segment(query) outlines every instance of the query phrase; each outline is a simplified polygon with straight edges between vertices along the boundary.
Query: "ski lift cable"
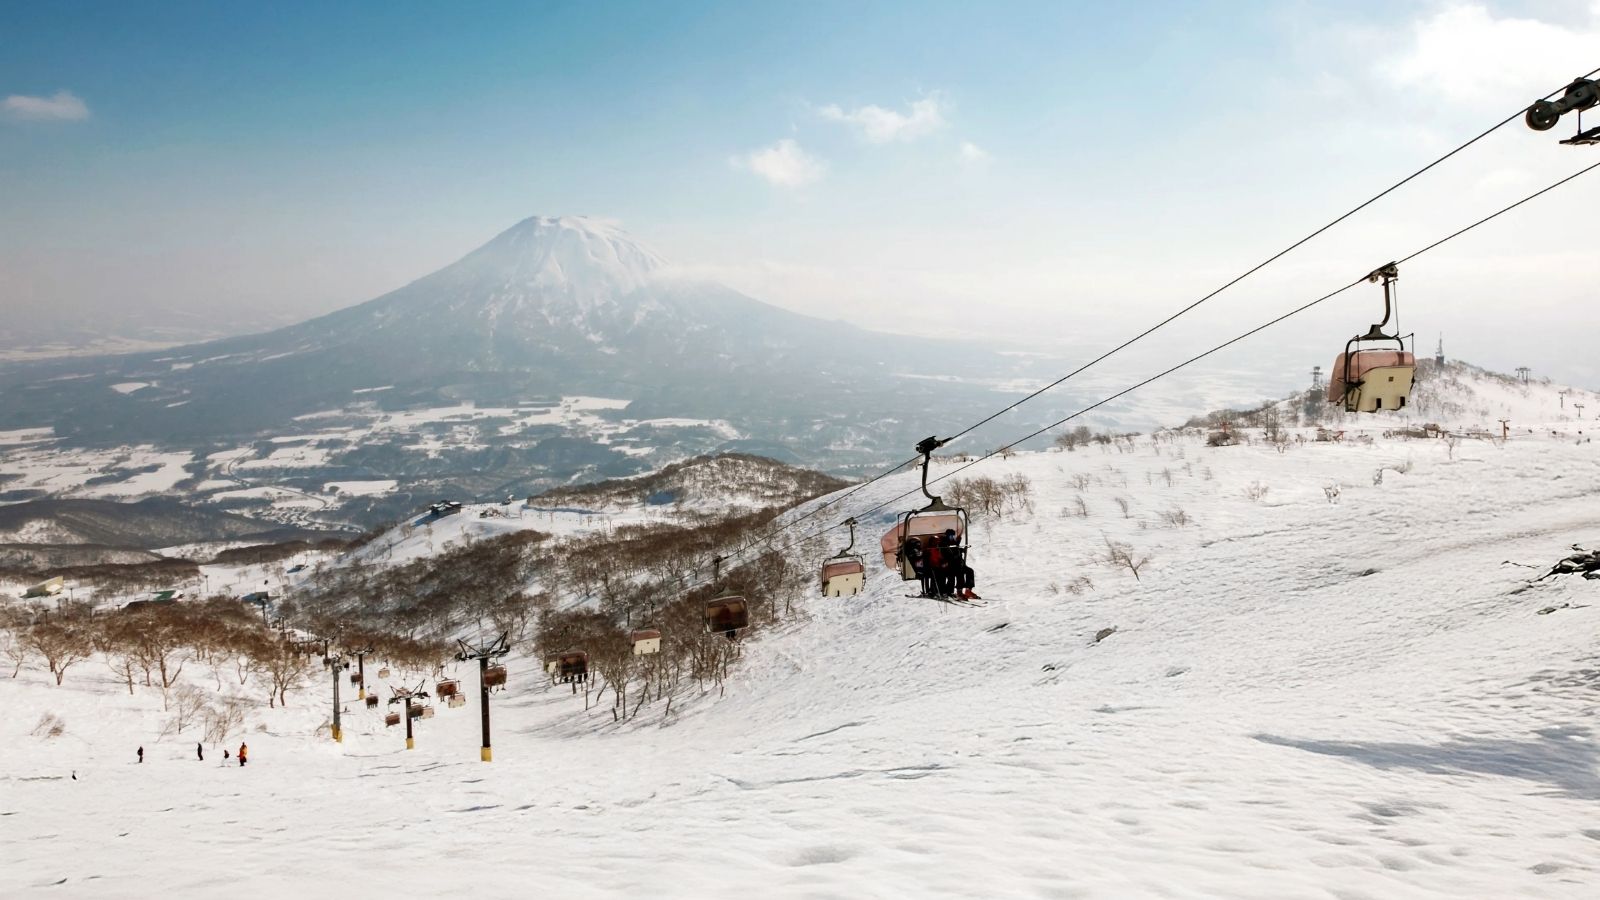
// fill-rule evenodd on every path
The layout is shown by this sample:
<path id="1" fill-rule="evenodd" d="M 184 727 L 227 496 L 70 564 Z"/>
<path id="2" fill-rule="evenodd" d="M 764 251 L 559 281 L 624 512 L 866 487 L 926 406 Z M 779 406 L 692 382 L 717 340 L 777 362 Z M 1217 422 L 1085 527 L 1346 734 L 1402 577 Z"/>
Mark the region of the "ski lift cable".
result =
<path id="1" fill-rule="evenodd" d="M 1524 115 L 1533 104 L 1528 104 L 1330 221 L 1146 329 L 1073 370 L 945 439 L 946 444 L 966 436 L 1003 415 L 1058 387 L 1062 384 L 1149 336 L 1306 244 L 1477 143 L 1502 127 Z M 919 461 L 920 457 L 913 456 L 856 485 L 841 495 L 821 504 L 784 526 L 787 530 L 824 512 L 866 487 Z M 731 551 L 727 556 L 735 556 L 776 535 L 774 529 Z M 1564 86 L 1551 91 L 1535 102 L 1542 102 L 1562 92 Z M 1583 77 L 1588 78 L 1600 73 L 1598 67 Z"/>
<path id="2" fill-rule="evenodd" d="M 1308 234 L 1148 328 L 1075 369 L 945 439 L 945 445 L 966 436 L 1003 415 L 1044 394 L 1156 332 L 1350 218 L 1477 143 L 1502 127 L 1524 115 L 1533 104 L 1528 104 Z M 915 455 L 854 486 L 843 494 L 820 504 L 798 518 L 785 524 L 782 530 L 789 530 L 835 506 L 859 491 L 921 459 Z M 724 555 L 731 559 L 775 536 L 780 529 L 774 528 Z M 1041 430 L 1046 431 L 1122 395 L 1118 394 Z M 1557 88 L 1535 102 L 1545 101 L 1561 92 L 1564 88 Z M 836 523 L 811 536 L 816 536 L 840 527 Z M 1598 67 L 1583 77 L 1591 77 L 1600 72 Z M 1478 222 L 1445 241 L 1478 226 Z M 1501 211 L 1506 212 L 1537 194 Z"/>
<path id="3" fill-rule="evenodd" d="M 1043 434 L 1093 410 L 1176 372 L 1367 282 L 1367 275 L 1353 281 L 1133 385 L 1098 401 L 1046 426 L 988 452 L 928 482 L 935 484 Z M 1600 167 L 1600 162 L 1596 162 L 1549 185 L 1397 260 L 1397 265 L 1409 262 L 1495 219 Z M 853 514 L 853 518 L 861 518 L 898 503 L 919 493 L 920 487 Z M 772 549 L 783 550 L 820 536 L 841 526 L 833 525 Z"/>
<path id="4" fill-rule="evenodd" d="M 947 443 L 958 439 L 1047 392 L 1152 334 L 1275 262 L 1470 147 L 1504 126 L 1524 115 L 1533 106 L 1529 103 L 1475 136 L 1408 175 L 1198 299 L 1178 310 L 1149 328 L 1072 371 L 946 439 Z M 1551 92 L 1536 102 L 1547 100 L 1561 92 L 1564 87 Z M 1600 72 L 1596 67 L 1586 78 Z"/>

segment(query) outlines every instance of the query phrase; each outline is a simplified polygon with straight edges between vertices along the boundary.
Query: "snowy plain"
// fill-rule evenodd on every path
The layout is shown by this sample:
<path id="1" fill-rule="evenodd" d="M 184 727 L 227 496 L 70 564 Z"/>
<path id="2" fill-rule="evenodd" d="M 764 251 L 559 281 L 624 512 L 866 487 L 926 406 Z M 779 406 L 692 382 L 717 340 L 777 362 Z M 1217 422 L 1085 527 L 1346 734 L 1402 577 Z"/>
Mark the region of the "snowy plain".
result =
<path id="1" fill-rule="evenodd" d="M 416 750 L 346 693 L 345 742 L 326 738 L 328 679 L 291 696 L 288 709 L 252 712 L 247 769 L 194 761 L 193 735 L 162 738 L 159 693 L 128 694 L 99 663 L 83 663 L 59 689 L 33 668 L 0 682 L 0 836 L 8 850 L 0 896 L 282 896 L 314 890 L 358 897 L 433 896 L 473 889 L 481 896 L 1084 897 L 1592 897 L 1600 895 L 1599 584 L 1575 578 L 1528 583 L 1560 556 L 1600 534 L 1600 453 L 1569 419 L 1503 441 L 1371 439 L 1209 448 L 1198 438 L 995 458 L 970 474 L 1031 479 L 1033 511 L 976 523 L 972 559 L 989 605 L 971 610 L 906 598 L 907 588 L 870 553 L 868 592 L 853 598 L 794 597 L 795 616 L 748 639 L 724 694 L 693 691 L 622 724 L 515 656 L 508 691 L 494 695 L 495 762 L 479 763 L 475 676 L 462 668 L 473 702 L 418 723 Z M 878 481 L 812 521 L 833 522 L 917 488 L 911 475 Z M 1108 538 L 1151 557 L 1138 579 L 1102 561 Z M 538 526 L 533 519 L 479 519 L 469 510 L 435 526 L 475 530 Z M 893 513 L 865 515 L 860 547 L 871 549 Z M 62 737 L 29 734 L 46 711 L 66 720 Z M 196 683 L 213 684 L 211 672 L 193 662 Z M 421 552 L 409 536 L 395 556 Z"/>

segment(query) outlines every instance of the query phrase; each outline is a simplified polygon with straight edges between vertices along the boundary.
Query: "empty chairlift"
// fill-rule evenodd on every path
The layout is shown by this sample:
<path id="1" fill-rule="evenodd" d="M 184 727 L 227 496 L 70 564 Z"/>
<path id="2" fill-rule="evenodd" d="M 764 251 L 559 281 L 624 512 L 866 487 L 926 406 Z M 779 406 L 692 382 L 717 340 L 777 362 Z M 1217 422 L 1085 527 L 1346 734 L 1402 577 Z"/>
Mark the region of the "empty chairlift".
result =
<path id="1" fill-rule="evenodd" d="M 865 578 L 865 569 L 862 557 L 853 552 L 856 536 L 855 532 L 856 520 L 849 518 L 845 523 L 850 529 L 850 543 L 845 549 L 824 561 L 820 576 L 822 595 L 826 597 L 854 596 L 864 590 Z"/>
<path id="2" fill-rule="evenodd" d="M 441 698 L 449 698 L 459 695 L 460 691 L 460 680 L 452 679 L 437 681 L 435 695 Z"/>
<path id="3" fill-rule="evenodd" d="M 632 651 L 634 656 L 654 655 L 660 652 L 662 633 L 656 629 L 643 629 L 631 632 Z"/>
<path id="4" fill-rule="evenodd" d="M 1337 357 L 1330 374 L 1327 398 L 1330 403 L 1339 403 L 1349 412 L 1373 412 L 1402 409 L 1406 404 L 1413 385 L 1416 366 L 1414 353 L 1406 350 L 1405 341 L 1398 332 L 1398 269 L 1394 262 L 1370 273 L 1367 280 L 1375 283 L 1381 280 L 1384 292 L 1385 314 L 1383 321 L 1372 326 L 1367 334 L 1353 337 L 1347 342 L 1345 351 Z M 1359 347 L 1363 343 L 1384 344 L 1393 341 L 1394 347 Z M 1384 332 L 1392 317 L 1395 321 L 1394 334 Z"/>
<path id="5" fill-rule="evenodd" d="M 942 540 L 951 533 L 963 551 L 968 545 L 968 518 L 965 509 L 946 505 L 941 498 L 930 493 L 927 484 L 931 453 L 945 442 L 930 437 L 918 444 L 917 451 L 923 454 L 922 473 L 922 491 L 931 501 L 926 507 L 906 512 L 879 542 L 885 566 L 899 573 L 903 581 L 923 581 L 923 575 L 917 571 L 931 541 Z"/>
<path id="6" fill-rule="evenodd" d="M 484 686 L 491 688 L 504 687 L 507 682 L 508 673 L 506 667 L 502 665 L 490 665 L 484 670 L 483 679 Z"/>

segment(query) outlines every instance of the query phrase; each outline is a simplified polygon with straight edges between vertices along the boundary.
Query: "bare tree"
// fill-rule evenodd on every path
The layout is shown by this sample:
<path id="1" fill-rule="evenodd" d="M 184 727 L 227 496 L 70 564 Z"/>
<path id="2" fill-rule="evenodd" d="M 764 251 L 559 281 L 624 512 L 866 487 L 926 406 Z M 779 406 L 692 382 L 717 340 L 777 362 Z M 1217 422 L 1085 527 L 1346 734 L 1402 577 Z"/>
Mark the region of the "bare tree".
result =
<path id="1" fill-rule="evenodd" d="M 311 671 L 313 665 L 311 657 L 296 651 L 288 642 L 262 639 L 253 650 L 253 671 L 269 682 L 269 707 L 285 704 L 288 691 L 299 686 Z"/>
<path id="2" fill-rule="evenodd" d="M 1131 545 L 1106 538 L 1107 551 L 1106 562 L 1114 567 L 1125 568 L 1135 577 L 1136 581 L 1140 580 L 1139 570 L 1151 560 L 1148 555 L 1138 554 Z"/>
<path id="3" fill-rule="evenodd" d="M 10 660 L 13 665 L 12 678 L 16 678 L 21 668 L 26 662 L 30 654 L 26 644 L 16 633 L 6 628 L 0 628 L 0 654 Z"/>
<path id="4" fill-rule="evenodd" d="M 81 622 L 56 620 L 36 624 L 24 632 L 22 639 L 28 650 L 44 658 L 48 669 L 54 677 L 57 685 L 62 684 L 66 671 L 72 666 L 90 656 L 93 651 L 93 645 L 89 628 Z"/>
<path id="5" fill-rule="evenodd" d="M 205 740 L 212 743 L 219 743 L 226 740 L 233 734 L 242 729 L 251 703 L 243 697 L 230 696 L 223 699 L 220 705 L 214 706 L 208 710 L 205 723 Z"/>
<path id="6" fill-rule="evenodd" d="M 208 694 L 203 690 L 191 684 L 179 685 L 173 693 L 168 707 L 171 714 L 166 726 L 167 733 L 181 734 L 185 728 L 195 723 L 208 713 L 210 707 Z"/>

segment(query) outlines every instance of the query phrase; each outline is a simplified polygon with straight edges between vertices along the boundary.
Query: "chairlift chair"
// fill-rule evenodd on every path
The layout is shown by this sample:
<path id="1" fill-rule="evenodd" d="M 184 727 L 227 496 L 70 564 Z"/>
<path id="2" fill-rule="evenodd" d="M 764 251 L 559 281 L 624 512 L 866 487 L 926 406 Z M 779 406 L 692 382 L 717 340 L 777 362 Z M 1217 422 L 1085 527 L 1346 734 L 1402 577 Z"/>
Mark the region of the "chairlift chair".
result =
<path id="1" fill-rule="evenodd" d="M 377 674 L 380 679 L 385 679 L 390 678 L 391 670 L 386 666 L 379 669 Z"/>
<path id="2" fill-rule="evenodd" d="M 1372 412 L 1401 409 L 1405 406 L 1413 385 L 1416 366 L 1414 353 L 1407 350 L 1404 338 L 1398 333 L 1397 300 L 1398 269 L 1394 262 L 1372 272 L 1368 277 L 1369 282 L 1383 282 L 1385 314 L 1382 322 L 1372 325 L 1367 334 L 1354 336 L 1348 341 L 1344 352 L 1337 357 L 1330 373 L 1327 397 L 1329 402 L 1342 404 L 1348 412 Z M 1360 348 L 1358 344 L 1394 342 L 1395 347 Z M 1392 317 L 1396 320 L 1394 335 L 1383 332 Z"/>
<path id="3" fill-rule="evenodd" d="M 850 518 L 844 522 L 849 528 L 851 538 L 847 547 L 823 562 L 820 578 L 823 597 L 855 596 L 865 588 L 865 566 L 861 556 L 853 552 L 856 536 L 856 519 Z"/>
<path id="4" fill-rule="evenodd" d="M 932 452 L 944 443 L 935 437 L 930 437 L 918 444 L 917 449 L 923 456 L 922 469 L 922 491 L 931 503 L 919 509 L 906 512 L 881 539 L 880 547 L 885 565 L 892 570 L 898 571 L 903 581 L 921 581 L 915 569 L 911 557 L 906 551 L 908 543 L 914 539 L 925 546 L 932 539 L 940 539 L 948 531 L 953 531 L 963 552 L 968 548 L 968 513 L 962 508 L 950 506 L 928 491 L 928 474 Z"/>
<path id="5" fill-rule="evenodd" d="M 551 657 L 547 662 L 547 669 L 558 683 L 582 683 L 587 681 L 589 658 L 588 653 L 581 651 L 570 651 Z"/>
<path id="6" fill-rule="evenodd" d="M 660 653 L 662 633 L 656 629 L 642 629 L 631 632 L 630 638 L 632 645 L 633 655 L 640 656 Z"/>
<path id="7" fill-rule="evenodd" d="M 377 694 L 373 693 L 368 696 L 365 700 L 366 708 L 376 708 L 379 704 L 379 698 Z"/>
<path id="8" fill-rule="evenodd" d="M 435 696 L 443 698 L 447 698 L 455 696 L 459 694 L 460 684 L 458 680 L 452 679 L 440 680 L 436 685 Z"/>
<path id="9" fill-rule="evenodd" d="M 483 683 L 485 687 L 504 687 L 507 681 L 507 671 L 505 667 L 501 665 L 490 665 L 484 670 L 483 677 Z"/>
<path id="10" fill-rule="evenodd" d="M 350 684 L 359 686 L 362 682 L 362 677 L 360 671 L 355 671 L 350 674 Z"/>
<path id="11" fill-rule="evenodd" d="M 705 611 L 705 625 L 707 633 L 724 635 L 730 641 L 737 640 L 739 632 L 749 627 L 749 604 L 742 595 L 724 595 L 713 600 L 707 604 Z M 723 557 L 714 557 L 713 562 L 713 585 L 720 584 L 720 565 L 723 561 Z"/>
<path id="12" fill-rule="evenodd" d="M 435 715 L 435 708 L 431 705 L 426 705 L 421 707 L 420 718 L 426 719 L 431 718 Z"/>
<path id="13" fill-rule="evenodd" d="M 463 707 L 466 702 L 466 698 L 459 694 L 455 694 L 448 697 L 446 701 L 448 707 L 453 709 Z"/>
<path id="14" fill-rule="evenodd" d="M 398 712 L 391 712 L 385 715 L 385 723 L 386 727 L 392 727 L 401 724 L 401 714 Z"/>

